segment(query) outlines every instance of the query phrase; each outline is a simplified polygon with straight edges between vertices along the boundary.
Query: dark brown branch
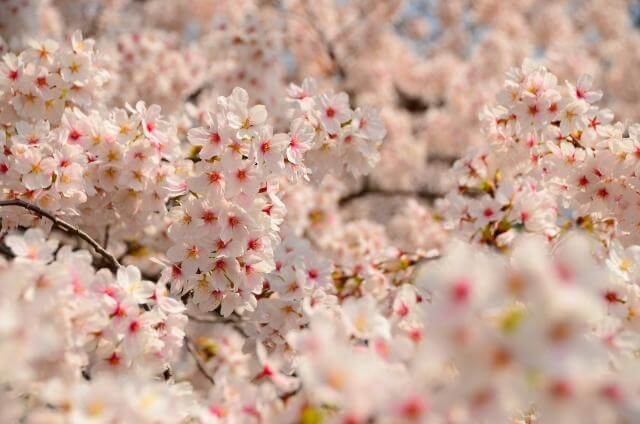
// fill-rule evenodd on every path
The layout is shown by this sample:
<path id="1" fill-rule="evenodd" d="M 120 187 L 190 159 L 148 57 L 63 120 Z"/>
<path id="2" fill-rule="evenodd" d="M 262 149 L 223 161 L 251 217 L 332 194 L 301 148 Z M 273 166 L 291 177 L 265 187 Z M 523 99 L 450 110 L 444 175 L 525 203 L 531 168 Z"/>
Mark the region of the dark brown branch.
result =
<path id="1" fill-rule="evenodd" d="M 386 197 L 415 197 L 431 202 L 444 196 L 442 193 L 437 193 L 426 190 L 389 190 L 366 186 L 355 192 L 346 195 L 338 200 L 338 204 L 342 207 L 347 205 L 355 200 L 371 195 L 376 195 Z"/>
<path id="2" fill-rule="evenodd" d="M 15 256 L 10 248 L 4 245 L 5 244 L 0 244 L 0 256 L 2 256 L 6 258 L 7 259 L 13 259 Z"/>
<path id="3" fill-rule="evenodd" d="M 421 97 L 412 95 L 407 93 L 403 90 L 396 86 L 396 90 L 397 102 L 398 106 L 408 111 L 413 114 L 422 114 L 430 109 L 435 106 L 438 107 L 440 103 L 433 105 L 426 101 Z"/>
<path id="4" fill-rule="evenodd" d="M 413 114 L 421 114 L 433 108 L 439 109 L 445 106 L 445 101 L 441 97 L 432 101 L 428 101 L 419 96 L 413 95 L 406 92 L 398 86 L 395 86 L 397 105 Z"/>
<path id="5" fill-rule="evenodd" d="M 296 395 L 302 391 L 302 386 L 301 384 L 298 388 L 293 390 L 289 392 L 284 393 L 279 396 L 282 401 L 287 402 L 287 400 Z"/>
<path id="6" fill-rule="evenodd" d="M 215 381 L 211 375 L 207 371 L 201 361 L 191 339 L 189 337 L 185 337 L 185 345 L 188 351 L 194 358 L 196 365 L 199 370 L 208 381 L 213 385 L 215 385 Z"/>
<path id="7" fill-rule="evenodd" d="M 116 271 L 120 266 L 120 264 L 116 258 L 85 232 L 73 225 L 72 225 L 37 206 L 20 199 L 12 199 L 10 200 L 0 200 L 0 207 L 5 206 L 17 206 L 28 210 L 41 217 L 45 217 L 51 221 L 55 227 L 67 233 L 75 236 L 87 242 L 94 250 L 97 253 L 105 259 L 109 267 L 112 271 Z"/>
<path id="8" fill-rule="evenodd" d="M 110 225 L 106 225 L 105 227 L 105 231 L 103 245 L 106 250 L 108 247 L 109 240 L 110 234 Z"/>
<path id="9" fill-rule="evenodd" d="M 198 100 L 201 95 L 208 89 L 209 89 L 211 84 L 207 83 L 200 86 L 190 93 L 186 99 L 186 102 L 193 103 L 195 104 Z"/>

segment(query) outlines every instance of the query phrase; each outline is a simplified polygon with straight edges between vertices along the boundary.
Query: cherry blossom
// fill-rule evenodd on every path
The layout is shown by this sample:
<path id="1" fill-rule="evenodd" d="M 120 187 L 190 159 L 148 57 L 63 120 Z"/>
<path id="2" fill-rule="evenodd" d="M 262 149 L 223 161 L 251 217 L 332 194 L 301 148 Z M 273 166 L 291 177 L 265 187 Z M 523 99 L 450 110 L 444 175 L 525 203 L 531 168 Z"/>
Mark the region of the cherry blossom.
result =
<path id="1" fill-rule="evenodd" d="M 595 0 L 532 2 L 391 0 L 321 1 L 93 0 L 0 0 L 0 422 L 282 423 L 493 422 L 638 422 L 640 415 L 637 375 L 640 321 L 638 226 L 640 151 L 638 64 L 638 9 L 631 2 Z"/>

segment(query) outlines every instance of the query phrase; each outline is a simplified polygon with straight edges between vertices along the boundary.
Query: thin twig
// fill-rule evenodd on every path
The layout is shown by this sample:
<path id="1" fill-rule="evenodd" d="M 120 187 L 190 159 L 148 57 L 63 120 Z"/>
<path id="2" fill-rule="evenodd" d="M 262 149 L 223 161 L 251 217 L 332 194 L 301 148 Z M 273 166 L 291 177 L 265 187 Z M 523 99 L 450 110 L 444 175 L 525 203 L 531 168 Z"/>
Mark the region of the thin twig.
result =
<path id="1" fill-rule="evenodd" d="M 236 318 L 236 316 L 232 315 L 226 318 L 220 315 L 214 316 L 196 316 L 186 313 L 187 317 L 192 321 L 201 323 L 230 325 L 237 331 L 247 339 L 248 335 L 240 325 L 240 320 Z"/>
<path id="2" fill-rule="evenodd" d="M 292 397 L 296 395 L 301 392 L 302 388 L 302 384 L 300 384 L 297 388 L 289 392 L 286 392 L 280 395 L 279 396 L 280 399 L 285 402 Z"/>
<path id="3" fill-rule="evenodd" d="M 94 250 L 106 260 L 112 271 L 117 270 L 120 266 L 120 264 L 116 258 L 85 232 L 81 230 L 77 227 L 57 217 L 43 209 L 37 206 L 20 199 L 12 199 L 10 200 L 0 200 L 0 207 L 5 206 L 15 206 L 23 208 L 35 213 L 41 217 L 45 217 L 52 221 L 53 225 L 57 228 L 65 232 L 76 236 L 87 242 Z"/>
<path id="4" fill-rule="evenodd" d="M 185 337 L 185 345 L 188 351 L 194 358 L 197 367 L 204 377 L 211 382 L 211 384 L 215 385 L 215 381 L 211 375 L 209 375 L 204 366 L 200 360 L 198 356 L 192 341 L 189 337 Z"/>
<path id="5" fill-rule="evenodd" d="M 368 9 L 364 10 L 361 8 L 359 8 L 359 16 L 346 24 L 329 40 L 332 43 L 344 36 L 352 32 L 353 29 L 360 25 L 364 25 L 379 7 L 379 6 L 384 5 L 385 2 L 379 0 L 374 6 Z"/>
<path id="6" fill-rule="evenodd" d="M 307 0 L 303 0 L 301 4 L 305 13 L 307 18 L 307 22 L 316 33 L 320 41 L 325 47 L 327 53 L 334 66 L 334 70 L 341 79 L 345 80 L 347 76 L 346 68 L 345 67 L 337 56 L 335 46 L 331 40 L 327 37 L 325 33 L 317 24 L 318 18 L 310 7 Z"/>
<path id="7" fill-rule="evenodd" d="M 427 251 L 427 254 L 415 253 L 406 253 L 397 258 L 389 259 L 380 262 L 374 263 L 370 266 L 386 274 L 407 270 L 411 267 L 415 267 L 429 261 L 435 261 L 441 259 L 441 254 L 437 252 L 430 254 Z M 335 281 L 344 281 L 358 277 L 358 273 L 345 274 L 339 267 L 337 267 L 333 277 Z"/>

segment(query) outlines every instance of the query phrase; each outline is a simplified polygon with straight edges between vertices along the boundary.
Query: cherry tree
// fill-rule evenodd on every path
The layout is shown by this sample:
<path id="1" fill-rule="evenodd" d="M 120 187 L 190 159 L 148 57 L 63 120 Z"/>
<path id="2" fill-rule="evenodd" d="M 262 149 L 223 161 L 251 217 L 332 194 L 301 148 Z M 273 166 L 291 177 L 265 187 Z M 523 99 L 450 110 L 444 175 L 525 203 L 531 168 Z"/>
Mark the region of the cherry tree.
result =
<path id="1" fill-rule="evenodd" d="M 638 6 L 628 1 L 482 1 L 358 0 L 212 1 L 201 0 L 0 0 L 0 422 L 182 423 L 589 422 L 637 422 L 640 418 L 638 391 L 640 241 L 638 237 L 640 130 L 636 105 L 640 92 L 634 84 L 638 45 Z"/>

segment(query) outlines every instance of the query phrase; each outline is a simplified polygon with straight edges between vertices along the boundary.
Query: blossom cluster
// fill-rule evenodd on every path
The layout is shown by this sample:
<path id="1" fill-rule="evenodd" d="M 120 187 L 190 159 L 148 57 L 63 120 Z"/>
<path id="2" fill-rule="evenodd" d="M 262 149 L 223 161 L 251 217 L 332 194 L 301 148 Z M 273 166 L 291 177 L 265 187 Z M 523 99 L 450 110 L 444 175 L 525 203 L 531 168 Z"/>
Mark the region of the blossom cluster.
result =
<path id="1" fill-rule="evenodd" d="M 353 173 L 366 172 L 377 160 L 374 154 L 384 135 L 384 129 L 374 109 L 351 110 L 346 93 L 314 93 L 313 81 L 307 80 L 302 87 L 292 85 L 290 92 L 295 101 L 289 133 L 274 133 L 264 105 L 250 106 L 248 92 L 237 87 L 229 97 L 220 97 L 214 114 L 208 113 L 205 127 L 192 128 L 188 133 L 188 141 L 198 149 L 192 176 L 185 183 L 190 194 L 179 200 L 180 204 L 172 209 L 173 221 L 167 233 L 174 242 L 167 255 L 172 265 L 171 274 L 181 282 L 172 286 L 176 293 L 193 293 L 193 302 L 203 311 L 210 311 L 220 307 L 223 316 L 255 309 L 257 295 L 263 292 L 265 275 L 275 269 L 274 251 L 280 241 L 279 230 L 286 210 L 278 194 L 280 180 L 287 180 L 299 183 L 323 172 L 315 158 L 323 156 L 324 166 Z"/>
<path id="2" fill-rule="evenodd" d="M 305 176 L 310 171 L 314 177 L 320 178 L 331 172 L 340 174 L 344 173 L 359 176 L 369 173 L 380 158 L 379 150 L 386 131 L 377 109 L 365 106 L 351 110 L 349 103 L 349 96 L 344 92 L 319 92 L 314 80 L 307 79 L 299 86 L 291 83 L 288 94 L 293 105 L 293 122 L 305 122 L 304 128 L 310 128 L 310 136 L 301 133 L 295 136 L 296 143 L 290 144 L 287 154 L 288 161 L 294 163 L 300 162 L 300 156 L 306 153 L 305 160 L 308 166 L 296 169 L 295 175 Z"/>
<path id="3" fill-rule="evenodd" d="M 166 287 L 142 279 L 140 271 L 135 266 L 121 267 L 115 275 L 107 269 L 96 270 L 92 265 L 92 258 L 89 252 L 60 245 L 57 239 L 47 239 L 40 228 L 32 228 L 21 234 L 9 234 L 5 241 L 15 258 L 0 269 L 0 284 L 3 322 L 0 332 L 2 364 L 2 384 L 10 386 L 12 402 L 19 402 L 20 393 L 37 391 L 41 385 L 51 385 L 38 400 L 44 406 L 50 398 L 54 405 L 64 405 L 64 393 L 77 398 L 78 408 L 86 401 L 85 407 L 90 410 L 78 413 L 91 413 L 90 399 L 81 399 L 93 391 L 98 395 L 110 386 L 94 382 L 94 378 L 119 379 L 124 376 L 139 375 L 141 382 L 151 374 L 160 375 L 169 370 L 181 349 L 187 318 L 183 313 L 184 305 L 169 297 Z M 91 390 L 83 389 L 82 379 L 91 380 Z M 73 387 L 68 392 L 57 389 L 59 385 Z M 101 408 L 96 407 L 95 413 L 102 413 Z"/>
<path id="4" fill-rule="evenodd" d="M 93 40 L 85 39 L 76 31 L 69 42 L 61 43 L 52 40 L 30 42 L 28 47 L 17 55 L 9 52 L 3 56 L 0 83 L 2 119 L 0 142 L 2 149 L 0 164 L 2 198 L 26 200 L 58 215 L 67 216 L 98 234 L 104 234 L 105 228 L 134 235 L 155 220 L 161 220 L 168 199 L 184 191 L 182 179 L 179 175 L 181 152 L 175 128 L 161 116 L 159 105 L 147 107 L 143 102 L 136 103 L 135 107 L 106 109 L 100 101 L 99 88 L 108 80 L 108 74 L 96 64 Z M 3 227 L 32 222 L 32 216 L 19 209 L 3 209 Z"/>
<path id="5" fill-rule="evenodd" d="M 558 85 L 557 78 L 545 68 L 531 61 L 525 61 L 522 67 L 511 70 L 499 97 L 500 104 L 483 112 L 484 131 L 490 144 L 486 150 L 472 153 L 455 166 L 459 190 L 449 195 L 441 207 L 457 211 L 449 216 L 452 222 L 472 238 L 502 246 L 508 244 L 519 229 L 553 237 L 559 234 L 563 221 L 598 231 L 605 239 L 612 234 L 625 243 L 637 243 L 636 230 L 638 223 L 632 207 L 638 203 L 637 152 L 639 146 L 637 125 L 626 126 L 622 122 L 612 123 L 613 112 L 593 105 L 602 97 L 602 92 L 593 90 L 591 77 L 584 75 L 575 84 Z"/>

